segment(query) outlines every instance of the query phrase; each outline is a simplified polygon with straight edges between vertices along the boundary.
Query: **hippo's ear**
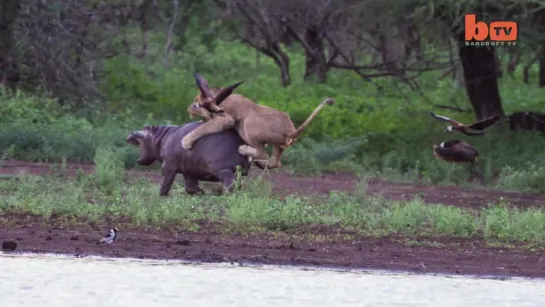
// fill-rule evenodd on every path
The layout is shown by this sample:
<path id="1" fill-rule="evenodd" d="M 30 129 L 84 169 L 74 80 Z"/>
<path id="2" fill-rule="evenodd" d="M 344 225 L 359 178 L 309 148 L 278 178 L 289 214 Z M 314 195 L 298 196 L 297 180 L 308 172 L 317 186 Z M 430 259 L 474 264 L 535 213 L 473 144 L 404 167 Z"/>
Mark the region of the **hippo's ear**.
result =
<path id="1" fill-rule="evenodd" d="M 209 88 L 208 82 L 202 75 L 197 72 L 193 74 L 196 82 L 196 84 L 200 91 L 201 95 L 201 97 L 206 98 L 212 98 L 213 96 Z"/>
<path id="2" fill-rule="evenodd" d="M 153 125 L 145 125 L 144 127 L 144 131 L 150 131 L 154 129 L 156 127 Z"/>
<path id="3" fill-rule="evenodd" d="M 243 81 L 241 81 L 234 84 L 230 85 L 222 90 L 214 99 L 214 103 L 217 105 L 218 105 L 231 95 L 237 87 L 243 83 L 245 82 Z"/>

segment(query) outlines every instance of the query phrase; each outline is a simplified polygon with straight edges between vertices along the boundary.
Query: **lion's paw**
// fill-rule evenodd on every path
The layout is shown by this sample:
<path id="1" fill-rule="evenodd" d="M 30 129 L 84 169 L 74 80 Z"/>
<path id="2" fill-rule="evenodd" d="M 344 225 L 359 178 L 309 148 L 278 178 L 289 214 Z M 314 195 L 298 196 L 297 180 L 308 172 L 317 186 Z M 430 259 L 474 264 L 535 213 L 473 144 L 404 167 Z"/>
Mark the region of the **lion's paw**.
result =
<path id="1" fill-rule="evenodd" d="M 182 147 L 187 150 L 190 150 L 191 149 L 193 144 L 192 145 L 192 140 L 190 138 L 184 137 L 181 142 L 182 143 Z"/>

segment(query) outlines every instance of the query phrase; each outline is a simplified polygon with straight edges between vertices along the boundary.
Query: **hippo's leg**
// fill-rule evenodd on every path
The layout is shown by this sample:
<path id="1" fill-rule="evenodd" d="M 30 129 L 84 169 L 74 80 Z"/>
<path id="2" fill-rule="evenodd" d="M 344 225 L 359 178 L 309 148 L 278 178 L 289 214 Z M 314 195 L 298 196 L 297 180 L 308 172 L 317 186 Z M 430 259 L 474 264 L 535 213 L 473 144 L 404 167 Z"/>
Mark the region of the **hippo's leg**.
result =
<path id="1" fill-rule="evenodd" d="M 173 184 L 175 178 L 177 174 L 177 172 L 168 168 L 163 164 L 162 172 L 163 178 L 160 189 L 160 196 L 167 196 Z"/>
<path id="2" fill-rule="evenodd" d="M 224 187 L 223 192 L 224 194 L 228 194 L 232 193 L 235 187 L 235 172 L 229 169 L 224 169 L 217 172 L 217 176 L 221 182 L 222 182 Z"/>
<path id="3" fill-rule="evenodd" d="M 199 186 L 199 182 L 191 176 L 187 175 L 184 175 L 184 184 L 186 193 L 190 195 L 200 194 L 204 194 L 204 192 Z"/>

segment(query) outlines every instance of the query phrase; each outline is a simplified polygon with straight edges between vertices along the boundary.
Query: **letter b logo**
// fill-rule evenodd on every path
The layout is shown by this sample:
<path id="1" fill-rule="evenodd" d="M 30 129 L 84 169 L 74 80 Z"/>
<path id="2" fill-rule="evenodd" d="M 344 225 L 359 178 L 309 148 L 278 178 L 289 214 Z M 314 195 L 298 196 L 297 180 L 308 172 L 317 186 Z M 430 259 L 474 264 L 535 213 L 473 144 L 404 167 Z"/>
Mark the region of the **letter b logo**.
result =
<path id="1" fill-rule="evenodd" d="M 465 17 L 465 40 L 468 41 L 474 40 L 479 41 L 485 41 L 488 37 L 492 41 L 515 41 L 518 36 L 518 27 L 517 22 L 511 21 L 499 21 L 491 22 L 489 27 L 485 22 L 476 20 L 476 14 L 467 14 Z"/>
<path id="2" fill-rule="evenodd" d="M 475 39 L 473 40 L 481 41 L 485 40 L 488 36 L 489 32 L 488 27 L 485 22 L 481 21 L 477 22 L 475 14 L 466 14 L 465 17 L 465 40 L 469 41 Z"/>

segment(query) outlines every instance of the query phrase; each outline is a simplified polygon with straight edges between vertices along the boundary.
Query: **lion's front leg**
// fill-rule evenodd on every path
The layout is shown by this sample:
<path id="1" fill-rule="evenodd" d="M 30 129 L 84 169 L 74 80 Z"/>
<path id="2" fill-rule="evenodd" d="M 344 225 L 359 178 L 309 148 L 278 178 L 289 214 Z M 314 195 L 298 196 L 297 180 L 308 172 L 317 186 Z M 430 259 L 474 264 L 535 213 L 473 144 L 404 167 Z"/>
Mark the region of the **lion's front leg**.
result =
<path id="1" fill-rule="evenodd" d="M 226 115 L 221 117 L 215 117 L 208 121 L 203 124 L 188 134 L 183 138 L 181 142 L 184 149 L 191 149 L 196 141 L 202 137 L 206 135 L 211 134 L 229 129 L 234 127 L 235 123 L 234 119 L 230 116 Z"/>
<path id="2" fill-rule="evenodd" d="M 199 114 L 203 119 L 204 122 L 208 122 L 209 121 L 213 118 L 213 114 L 207 111 L 206 109 L 202 108 L 199 111 L 200 114 Z"/>

